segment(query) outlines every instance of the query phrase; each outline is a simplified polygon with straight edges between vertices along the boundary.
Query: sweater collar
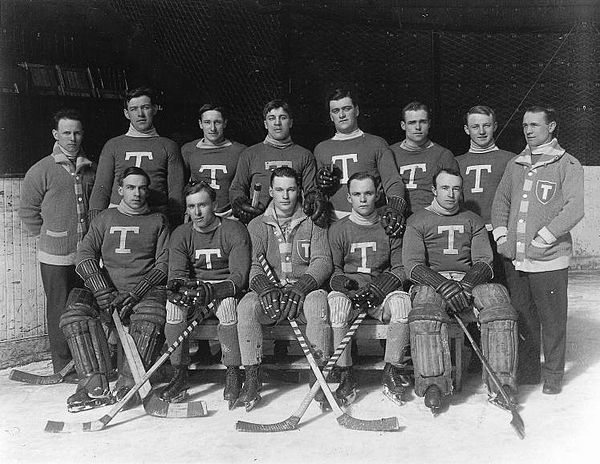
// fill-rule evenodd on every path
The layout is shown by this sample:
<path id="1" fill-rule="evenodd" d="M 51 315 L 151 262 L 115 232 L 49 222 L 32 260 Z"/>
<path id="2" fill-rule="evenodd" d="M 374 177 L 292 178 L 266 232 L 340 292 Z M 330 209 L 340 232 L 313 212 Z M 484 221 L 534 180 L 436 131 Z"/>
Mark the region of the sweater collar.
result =
<path id="1" fill-rule="evenodd" d="M 299 224 L 309 218 L 303 211 L 302 206 L 299 201 L 293 214 L 289 219 L 289 225 L 288 229 L 292 230 L 296 228 Z M 264 223 L 281 229 L 275 210 L 273 200 L 267 207 L 262 217 Z"/>
<path id="2" fill-rule="evenodd" d="M 197 148 L 202 149 L 206 149 L 223 148 L 228 147 L 232 145 L 231 141 L 227 139 L 225 139 L 221 142 L 217 144 L 214 144 L 208 141 L 204 138 L 201 138 L 196 145 Z"/>
<path id="3" fill-rule="evenodd" d="M 361 129 L 357 128 L 357 129 L 348 134 L 336 132 L 334 136 L 333 135 L 332 140 L 348 140 L 353 139 L 364 136 L 364 132 Z"/>
<path id="4" fill-rule="evenodd" d="M 492 140 L 492 142 L 488 147 L 484 148 L 481 147 L 476 144 L 471 140 L 470 145 L 469 151 L 470 153 L 481 154 L 490 153 L 490 152 L 499 150 L 499 149 L 495 143 L 496 142 Z"/>
<path id="5" fill-rule="evenodd" d="M 429 140 L 421 145 L 416 145 L 406 139 L 404 139 L 401 143 L 400 147 L 406 151 L 411 152 L 421 152 L 434 146 L 434 143 L 430 140 Z"/>
<path id="6" fill-rule="evenodd" d="M 155 127 L 153 127 L 147 131 L 145 132 L 141 132 L 139 131 L 130 124 L 129 128 L 126 134 L 124 135 L 131 137 L 140 138 L 144 138 L 159 137 L 159 135 Z"/>
<path id="7" fill-rule="evenodd" d="M 289 147 L 293 145 L 294 143 L 291 138 L 291 136 L 288 136 L 287 139 L 280 141 L 275 139 L 268 134 L 267 135 L 263 142 L 263 144 L 271 146 L 278 149 L 284 149 Z"/>
<path id="8" fill-rule="evenodd" d="M 532 167 L 536 167 L 548 164 L 556 161 L 562 157 L 565 153 L 565 151 L 558 143 L 557 139 L 555 138 L 549 142 L 534 148 L 533 153 L 528 145 L 515 159 L 515 163 Z M 531 158 L 532 153 L 535 155 L 541 155 L 538 161 L 532 165 Z"/>
<path id="9" fill-rule="evenodd" d="M 458 213 L 460 207 L 460 203 L 456 203 L 455 207 L 450 210 L 444 208 L 437 202 L 437 198 L 434 197 L 431 205 L 426 207 L 425 209 L 439 216 L 452 216 Z"/>
<path id="10" fill-rule="evenodd" d="M 68 172 L 72 172 L 73 164 L 70 159 L 66 156 L 61 148 L 57 142 L 55 142 L 51 156 L 54 158 L 55 163 L 62 165 Z M 92 163 L 85 155 L 83 149 L 80 149 L 77 155 L 75 166 L 75 172 L 79 172 L 83 167 L 92 165 Z"/>
<path id="11" fill-rule="evenodd" d="M 148 214 L 150 211 L 149 205 L 148 207 L 147 203 L 143 208 L 135 210 L 126 205 L 124 201 L 122 199 L 121 201 L 117 207 L 117 210 L 122 213 L 128 216 L 136 216 Z"/>

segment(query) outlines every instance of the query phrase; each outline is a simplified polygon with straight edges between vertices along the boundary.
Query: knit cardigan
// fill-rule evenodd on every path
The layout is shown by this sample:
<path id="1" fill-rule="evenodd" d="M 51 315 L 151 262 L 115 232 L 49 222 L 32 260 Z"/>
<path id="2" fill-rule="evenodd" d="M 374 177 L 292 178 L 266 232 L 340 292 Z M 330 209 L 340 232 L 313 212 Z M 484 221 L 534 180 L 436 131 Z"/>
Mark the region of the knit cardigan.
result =
<path id="1" fill-rule="evenodd" d="M 30 233 L 39 237 L 38 246 L 38 258 L 41 263 L 64 266 L 75 264 L 75 256 L 78 245 L 87 231 L 88 223 L 87 217 L 88 203 L 95 177 L 95 165 L 83 155 L 77 156 L 76 167 L 62 152 L 56 143 L 51 154 L 43 158 L 31 167 L 24 178 L 19 209 L 19 216 Z"/>
<path id="2" fill-rule="evenodd" d="M 528 147 L 509 162 L 496 192 L 492 208 L 493 236 L 497 243 L 499 253 L 512 260 L 517 270 L 528 272 L 541 272 L 568 268 L 572 249 L 572 241 L 570 231 L 584 216 L 584 202 L 583 169 L 578 160 L 568 153 L 553 139 L 548 145 L 534 152 L 541 155 L 538 161 L 532 165 L 531 160 L 531 151 Z M 537 236 L 541 237 L 546 243 L 533 239 Z"/>

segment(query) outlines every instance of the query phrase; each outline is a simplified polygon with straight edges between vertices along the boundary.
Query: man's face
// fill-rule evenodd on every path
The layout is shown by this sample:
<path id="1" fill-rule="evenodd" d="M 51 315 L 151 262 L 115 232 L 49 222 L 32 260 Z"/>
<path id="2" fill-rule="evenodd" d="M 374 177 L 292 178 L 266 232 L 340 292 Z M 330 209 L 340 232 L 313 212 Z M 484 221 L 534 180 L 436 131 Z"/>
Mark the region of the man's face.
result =
<path id="1" fill-rule="evenodd" d="M 553 137 L 552 133 L 553 133 L 556 127 L 556 122 L 547 123 L 545 113 L 541 112 L 538 113 L 526 112 L 523 118 L 523 122 L 522 126 L 526 141 L 531 149 L 551 141 Z"/>
<path id="2" fill-rule="evenodd" d="M 153 104 L 149 96 L 142 96 L 133 98 L 128 102 L 127 107 L 124 111 L 124 115 L 131 123 L 135 129 L 141 132 L 146 132 L 153 128 L 153 119 L 157 112 L 157 107 Z"/>
<path id="3" fill-rule="evenodd" d="M 361 216 L 366 217 L 370 216 L 375 210 L 375 205 L 377 197 L 376 187 L 371 179 L 363 179 L 361 180 L 354 180 L 351 182 L 347 196 L 347 200 L 351 205 L 353 210 Z"/>
<path id="4" fill-rule="evenodd" d="M 186 197 L 186 206 L 188 214 L 193 224 L 193 227 L 197 230 L 205 228 L 213 222 L 215 217 L 214 211 L 216 207 L 216 202 L 211 201 L 210 194 L 205 189 L 200 191 Z"/>
<path id="5" fill-rule="evenodd" d="M 284 140 L 288 138 L 290 133 L 290 130 L 293 124 L 293 120 L 290 118 L 288 113 L 282 108 L 275 108 L 268 112 L 264 121 L 264 125 L 271 137 L 276 140 Z"/>
<path id="6" fill-rule="evenodd" d="M 142 175 L 130 174 L 122 180 L 122 185 L 118 187 L 118 192 L 127 206 L 134 210 L 140 209 L 146 206 L 146 201 L 148 193 L 148 186 L 146 178 Z"/>
<path id="7" fill-rule="evenodd" d="M 419 145 L 428 140 L 428 136 L 430 125 L 428 114 L 425 110 L 419 110 L 415 111 L 406 111 L 403 122 L 401 120 L 401 128 L 406 132 L 406 139 L 418 145 Z"/>
<path id="8" fill-rule="evenodd" d="M 434 196 L 441 207 L 447 210 L 451 210 L 459 203 L 462 193 L 462 179 L 458 176 L 453 175 L 442 171 L 437 177 L 436 182 L 436 187 L 431 186 Z"/>
<path id="9" fill-rule="evenodd" d="M 58 129 L 53 129 L 52 133 L 54 138 L 62 148 L 68 153 L 74 155 L 78 153 L 83 139 L 83 129 L 80 121 L 71 119 L 60 119 L 58 123 Z"/>
<path id="10" fill-rule="evenodd" d="M 203 113 L 199 122 L 200 127 L 202 130 L 205 139 L 214 144 L 221 143 L 224 139 L 224 131 L 228 121 L 224 119 L 219 111 L 210 110 Z"/>
<path id="11" fill-rule="evenodd" d="M 273 200 L 275 208 L 280 212 L 286 215 L 292 215 L 298 202 L 299 190 L 297 184 L 296 179 L 288 177 L 274 177 L 272 186 L 269 189 L 269 193 Z"/>
<path id="12" fill-rule="evenodd" d="M 479 114 L 470 114 L 467 119 L 467 123 L 464 127 L 465 133 L 470 136 L 471 141 L 481 148 L 486 148 L 493 143 L 493 137 L 494 133 L 497 128 L 497 124 L 491 115 Z"/>
<path id="13" fill-rule="evenodd" d="M 345 97 L 339 100 L 331 100 L 329 103 L 329 113 L 331 121 L 334 123 L 336 131 L 340 133 L 350 133 L 358 128 L 358 124 L 357 119 L 359 115 L 359 108 L 353 104 L 351 97 Z"/>

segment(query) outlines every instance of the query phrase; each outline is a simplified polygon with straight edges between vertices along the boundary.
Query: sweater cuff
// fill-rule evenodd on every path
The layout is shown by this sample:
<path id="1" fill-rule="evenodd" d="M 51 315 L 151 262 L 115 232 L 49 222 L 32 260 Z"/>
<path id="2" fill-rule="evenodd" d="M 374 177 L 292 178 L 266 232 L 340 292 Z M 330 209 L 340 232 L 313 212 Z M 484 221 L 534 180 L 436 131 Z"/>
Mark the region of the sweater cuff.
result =
<path id="1" fill-rule="evenodd" d="M 556 242 L 557 238 L 553 235 L 547 227 L 543 227 L 543 228 L 539 230 L 537 234 L 541 237 L 549 244 Z"/>
<path id="2" fill-rule="evenodd" d="M 497 242 L 499 239 L 500 238 L 507 235 L 507 227 L 501 226 L 496 228 L 493 231 L 493 236 L 495 241 Z"/>

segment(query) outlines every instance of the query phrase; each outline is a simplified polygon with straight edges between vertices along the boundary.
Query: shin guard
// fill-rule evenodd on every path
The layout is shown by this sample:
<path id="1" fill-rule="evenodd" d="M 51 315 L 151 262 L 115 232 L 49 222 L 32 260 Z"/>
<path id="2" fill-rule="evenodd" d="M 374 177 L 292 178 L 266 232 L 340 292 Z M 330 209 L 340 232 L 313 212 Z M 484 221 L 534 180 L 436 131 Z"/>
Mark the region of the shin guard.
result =
<path id="1" fill-rule="evenodd" d="M 385 323 L 389 320 L 387 335 L 387 339 L 384 358 L 384 361 L 398 367 L 403 365 L 403 354 L 405 349 L 410 343 L 408 316 L 411 310 L 411 303 L 409 295 L 405 292 L 401 291 L 394 291 L 387 295 L 383 303 L 383 318 Z"/>
<path id="2" fill-rule="evenodd" d="M 303 311 L 306 322 L 306 338 L 312 348 L 317 363 L 325 365 L 331 353 L 331 349 L 332 339 L 331 328 L 329 324 L 327 294 L 324 290 L 317 290 L 309 293 L 304 301 Z"/>
<path id="3" fill-rule="evenodd" d="M 328 300 L 333 336 L 333 345 L 338 346 L 346 334 L 349 327 L 349 321 L 351 317 L 353 308 L 351 300 L 345 294 L 335 291 L 331 291 L 328 296 Z M 352 365 L 351 352 L 350 343 L 345 349 L 336 364 L 341 367 L 347 367 Z"/>

